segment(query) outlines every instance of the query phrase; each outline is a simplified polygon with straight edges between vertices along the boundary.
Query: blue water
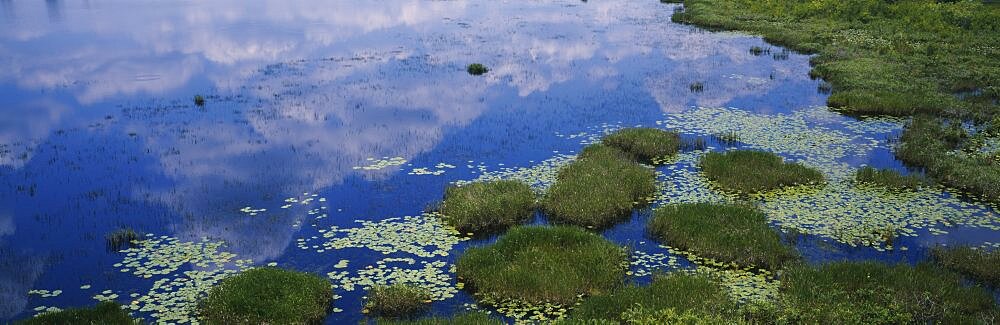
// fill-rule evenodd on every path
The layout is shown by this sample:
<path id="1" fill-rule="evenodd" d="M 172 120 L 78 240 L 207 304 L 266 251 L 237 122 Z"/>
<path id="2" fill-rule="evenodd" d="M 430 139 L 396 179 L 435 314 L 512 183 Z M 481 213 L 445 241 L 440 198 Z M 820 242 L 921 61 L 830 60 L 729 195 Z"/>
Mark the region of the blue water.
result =
<path id="1" fill-rule="evenodd" d="M 449 1 L 45 1 L 23 2 L 0 0 L 0 299 L 0 321 L 31 317 L 36 306 L 75 307 L 95 304 L 93 295 L 107 289 L 122 295 L 116 300 L 129 305 L 129 293 L 145 293 L 153 283 L 116 270 L 123 255 L 108 249 L 103 236 L 123 226 L 193 242 L 206 238 L 227 243 L 224 250 L 262 266 L 267 263 L 325 275 L 343 258 L 352 261 L 349 270 L 388 257 L 413 257 L 401 252 L 385 255 L 359 247 L 321 253 L 296 248 L 296 239 L 317 235 L 317 229 L 358 226 L 353 220 L 374 220 L 419 214 L 440 199 L 451 181 L 475 179 L 480 173 L 467 165 L 486 165 L 491 169 L 525 166 L 583 148 L 579 140 L 558 136 L 579 133 L 604 124 L 652 126 L 664 116 L 694 107 L 733 107 L 757 113 L 778 114 L 826 103 L 818 81 L 808 78 L 808 56 L 786 52 L 749 35 L 710 32 L 669 22 L 675 6 L 652 1 L 453 2 Z M 913 250 L 884 253 L 807 236 L 796 244 L 810 262 L 858 258 L 913 262 L 922 261 L 930 244 L 968 239 L 908 237 Z M 364 290 L 342 292 L 327 323 L 358 322 Z M 296 209 L 280 209 L 286 199 L 306 192 L 324 197 L 329 217 L 321 220 Z M 603 233 L 623 245 L 646 240 L 643 226 L 649 211 Z M 433 314 L 451 314 L 474 300 L 462 291 L 454 298 L 434 303 Z M 861 164 L 904 169 L 888 150 L 874 150 Z M 373 171 L 355 169 L 383 157 L 405 157 L 406 164 Z M 440 163 L 455 165 L 440 175 L 410 175 L 411 169 Z M 973 244 L 1000 239 L 997 232 L 974 229 Z M 492 70 L 479 78 L 465 73 L 465 66 L 476 61 Z M 467 246 L 488 243 L 492 238 L 460 243 L 445 260 L 451 262 Z M 30 289 L 64 290 L 56 298 L 27 294 Z M 755 45 L 783 54 L 754 56 L 747 51 Z M 239 211 L 245 206 L 269 209 L 255 217 Z M 207 97 L 204 108 L 192 104 L 195 94 Z M 692 92 L 689 84 L 703 82 L 704 92 Z"/>

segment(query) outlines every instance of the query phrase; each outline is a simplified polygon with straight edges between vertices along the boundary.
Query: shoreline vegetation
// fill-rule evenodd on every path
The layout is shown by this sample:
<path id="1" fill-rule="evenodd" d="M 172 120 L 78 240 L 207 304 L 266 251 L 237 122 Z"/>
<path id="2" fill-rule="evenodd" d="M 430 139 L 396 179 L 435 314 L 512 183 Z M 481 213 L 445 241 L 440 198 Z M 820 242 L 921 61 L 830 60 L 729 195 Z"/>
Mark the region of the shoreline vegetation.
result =
<path id="1" fill-rule="evenodd" d="M 942 184 L 962 190 L 993 203 L 1000 203 L 1000 155 L 995 148 L 982 148 L 980 139 L 1000 136 L 1000 132 L 990 132 L 1000 125 L 1000 20 L 1000 4 L 977 1 L 877 1 L 855 0 L 842 1 L 718 0 L 686 0 L 671 18 L 676 22 L 717 30 L 736 30 L 762 35 L 766 41 L 804 53 L 813 54 L 811 77 L 821 78 L 833 86 L 827 103 L 834 109 L 854 116 L 883 115 L 915 117 L 903 133 L 895 155 L 908 164 L 924 169 L 929 176 Z M 967 121 L 967 126 L 955 131 L 957 137 L 943 137 L 941 132 Z"/>

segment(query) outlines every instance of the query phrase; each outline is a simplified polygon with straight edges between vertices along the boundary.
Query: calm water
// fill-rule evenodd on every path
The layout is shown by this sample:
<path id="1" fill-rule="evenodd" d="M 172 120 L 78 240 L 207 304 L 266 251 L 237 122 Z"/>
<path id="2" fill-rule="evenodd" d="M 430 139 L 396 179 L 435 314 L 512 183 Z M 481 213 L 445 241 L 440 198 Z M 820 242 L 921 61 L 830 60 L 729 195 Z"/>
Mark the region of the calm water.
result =
<path id="1" fill-rule="evenodd" d="M 435 261 L 450 263 L 466 247 L 491 240 L 464 241 L 446 249 L 448 255 L 423 256 L 399 249 L 382 252 L 367 247 L 323 248 L 324 234 L 364 226 L 358 222 L 417 215 L 440 199 L 448 184 L 506 168 L 527 167 L 581 149 L 586 138 L 620 126 L 655 126 L 666 118 L 702 107 L 732 108 L 761 116 L 788 116 L 826 103 L 818 81 L 808 79 L 808 56 L 790 53 L 747 35 L 709 32 L 669 22 L 675 6 L 652 1 L 453 2 L 449 1 L 23 1 L 0 1 L 0 321 L 29 317 L 43 308 L 93 305 L 100 294 L 128 305 L 142 295 L 154 297 L 140 303 L 179 310 L 191 305 L 163 303 L 153 294 L 162 283 L 175 283 L 188 270 L 219 272 L 241 268 L 236 259 L 252 259 L 252 265 L 276 265 L 316 273 L 347 272 L 349 277 L 385 258 L 413 258 L 412 263 L 388 260 L 410 270 Z M 987 244 L 1000 241 L 995 208 L 952 199 L 947 206 L 964 205 L 973 220 L 951 220 L 934 230 L 914 226 L 916 236 L 900 238 L 894 245 L 910 247 L 906 251 L 853 247 L 823 232 L 788 236 L 810 262 L 851 258 L 914 262 L 924 259 L 926 248 L 939 243 Z M 129 256 L 109 249 L 103 237 L 122 226 L 188 243 L 218 242 L 236 257 L 215 264 L 158 266 L 169 271 L 149 277 L 137 276 L 120 263 Z M 862 129 L 859 134 L 879 144 L 862 153 L 835 157 L 850 169 L 864 164 L 901 169 L 887 148 L 899 125 L 881 130 Z M 666 252 L 645 238 L 643 226 L 649 211 L 641 211 L 630 221 L 604 232 L 612 240 L 652 252 Z M 360 321 L 363 289 L 339 289 L 328 324 Z M 832 131 L 850 131 L 853 120 L 835 115 L 805 114 L 802 121 Z M 472 298 L 460 290 L 455 297 L 434 302 L 434 314 L 447 314 L 466 309 Z M 477 61 L 493 69 L 481 78 L 468 75 L 464 66 Z M 443 288 L 455 285 L 447 266 L 440 266 Z M 56 296 L 28 294 L 33 289 L 62 291 Z M 208 98 L 203 109 L 192 104 L 196 93 Z M 377 226 L 366 239 L 394 232 Z M 162 320 L 162 313 L 136 312 L 149 320 Z M 382 159 L 396 158 L 396 163 L 364 169 Z M 681 128 L 688 140 L 706 134 Z M 749 50 L 756 45 L 770 52 L 755 57 Z M 695 93 L 689 85 L 701 81 L 705 90 Z M 760 148 L 751 137 L 740 146 Z M 811 157 L 776 150 L 793 159 Z"/>

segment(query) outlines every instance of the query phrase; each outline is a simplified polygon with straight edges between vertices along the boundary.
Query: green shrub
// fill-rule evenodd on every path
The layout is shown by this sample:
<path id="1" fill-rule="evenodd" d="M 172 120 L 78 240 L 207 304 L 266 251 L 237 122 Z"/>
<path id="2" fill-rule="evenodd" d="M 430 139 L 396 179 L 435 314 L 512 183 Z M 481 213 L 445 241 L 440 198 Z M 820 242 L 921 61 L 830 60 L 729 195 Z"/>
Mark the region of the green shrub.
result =
<path id="1" fill-rule="evenodd" d="M 400 284 L 388 286 L 376 286 L 372 287 L 368 294 L 364 309 L 365 313 L 376 316 L 383 317 L 408 317 L 426 311 L 431 300 L 431 296 L 429 291 L 423 288 Z"/>
<path id="2" fill-rule="evenodd" d="M 331 285 L 326 279 L 310 274 L 268 267 L 252 269 L 226 279 L 212 288 L 200 306 L 200 315 L 203 322 L 210 324 L 306 324 L 320 322 L 325 316 L 333 296 Z"/>
<path id="3" fill-rule="evenodd" d="M 535 195 L 530 186 L 519 181 L 501 180 L 502 181 L 479 182 L 457 187 L 451 187 L 446 191 L 445 198 L 440 207 L 444 220 L 460 231 L 466 233 L 489 233 L 500 230 L 504 230 L 514 225 L 523 223 L 529 220 L 534 211 Z"/>
<path id="4" fill-rule="evenodd" d="M 74 325 L 78 324 L 111 325 L 128 325 L 141 324 L 144 322 L 132 318 L 127 310 L 123 309 L 121 305 L 113 302 L 106 301 L 98 303 L 95 307 L 87 308 L 78 308 L 68 309 L 56 312 L 50 312 L 44 313 L 36 317 L 16 322 L 16 324 L 27 325 Z"/>
<path id="5" fill-rule="evenodd" d="M 490 70 L 485 65 L 478 63 L 472 63 L 474 64 L 470 64 L 467 68 L 467 72 L 472 75 L 481 75 L 486 73 Z"/>
<path id="6" fill-rule="evenodd" d="M 867 166 L 858 170 L 855 175 L 856 182 L 860 184 L 871 184 L 895 190 L 916 190 L 928 183 L 923 177 L 915 175 L 902 175 L 898 172 L 890 169 L 877 169 Z"/>
<path id="7" fill-rule="evenodd" d="M 636 160 L 643 163 L 658 163 L 677 153 L 680 145 L 680 138 L 677 133 L 659 129 L 649 128 L 627 128 L 606 136 L 602 140 L 603 144 L 617 149 L 629 155 Z"/>
<path id="8" fill-rule="evenodd" d="M 936 247 L 931 250 L 931 256 L 934 262 L 948 269 L 952 270 L 970 278 L 994 287 L 1000 287 L 1000 251 L 986 251 L 982 249 L 976 249 L 966 246 L 961 246 L 952 248 Z"/>
<path id="9" fill-rule="evenodd" d="M 755 208 L 749 206 L 727 205 L 718 205 L 705 203 L 665 205 L 655 210 L 653 218 L 649 221 L 648 230 L 655 238 L 674 247 L 691 252 L 699 256 L 710 258 L 723 262 L 731 262 L 746 267 L 751 266 L 769 269 L 778 269 L 787 262 L 797 258 L 796 252 L 791 248 L 783 244 L 779 235 L 769 227 L 767 217 Z"/>
<path id="10" fill-rule="evenodd" d="M 733 150 L 723 153 L 711 152 L 706 154 L 701 158 L 699 166 L 706 176 L 722 189 L 742 194 L 755 194 L 795 185 L 820 183 L 825 180 L 820 172 L 797 163 L 787 163 L 779 156 L 768 152 L 744 150 Z"/>
<path id="11" fill-rule="evenodd" d="M 558 172 L 555 183 L 549 188 L 541 203 L 553 222 L 570 224 L 593 228 L 607 227 L 629 216 L 633 208 L 647 203 L 656 191 L 655 175 L 654 171 L 635 162 L 624 159 L 624 154 L 615 149 L 600 144 L 590 146 L 584 150 L 576 161 L 564 167 Z"/>
<path id="12" fill-rule="evenodd" d="M 465 312 L 447 318 L 443 317 L 432 317 L 413 320 L 378 319 L 375 324 L 384 325 L 503 325 L 503 322 L 484 313 L 480 312 Z"/>
<path id="13" fill-rule="evenodd" d="M 891 266 L 875 262 L 838 262 L 815 267 L 801 265 L 787 270 L 782 278 L 781 287 L 782 296 L 781 303 L 783 309 L 796 323 L 817 324 L 911 324 L 921 323 L 964 324 L 980 323 L 1000 316 L 991 294 L 981 288 L 963 286 L 957 275 L 925 264 L 914 267 L 906 265 Z"/>
<path id="14" fill-rule="evenodd" d="M 666 309 L 672 309 L 680 314 L 691 313 L 698 315 L 715 315 L 732 319 L 738 308 L 736 303 L 732 300 L 727 291 L 714 281 L 704 276 L 685 273 L 672 273 L 661 276 L 656 276 L 648 286 L 627 286 L 614 291 L 586 298 L 581 304 L 572 310 L 569 318 L 577 320 L 602 319 L 619 322 L 627 320 L 629 310 L 640 305 L 645 311 L 656 311 Z M 631 315 L 644 314 L 633 311 Z"/>
<path id="15" fill-rule="evenodd" d="M 480 296 L 488 301 L 500 301 L 515 300 L 531 303 L 554 303 L 568 305 L 575 303 L 579 295 L 590 295 L 603 293 L 623 285 L 628 256 L 623 248 L 612 243 L 600 236 L 575 227 L 565 226 L 542 227 L 532 226 L 517 226 L 501 236 L 496 243 L 488 246 L 468 249 L 456 262 L 456 275 Z"/>

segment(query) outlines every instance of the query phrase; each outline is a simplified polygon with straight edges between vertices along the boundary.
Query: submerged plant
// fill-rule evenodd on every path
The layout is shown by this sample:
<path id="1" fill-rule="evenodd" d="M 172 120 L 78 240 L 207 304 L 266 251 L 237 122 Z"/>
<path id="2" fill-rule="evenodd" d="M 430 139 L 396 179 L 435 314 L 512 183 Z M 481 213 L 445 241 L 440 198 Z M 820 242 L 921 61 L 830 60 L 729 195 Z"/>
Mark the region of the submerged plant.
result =
<path id="1" fill-rule="evenodd" d="M 481 75 L 487 73 L 490 69 L 484 65 L 479 63 L 475 63 L 468 65 L 467 70 L 468 73 L 472 75 Z"/>
<path id="2" fill-rule="evenodd" d="M 638 161 L 644 163 L 654 163 L 658 161 L 662 161 L 678 152 L 680 144 L 680 138 L 677 133 L 660 129 L 650 128 L 625 128 L 602 138 L 602 144 L 618 149 Z"/>
<path id="3" fill-rule="evenodd" d="M 203 322 L 210 324 L 300 324 L 315 323 L 321 321 L 327 313 L 333 294 L 330 283 L 323 278 L 310 274 L 275 268 L 267 267 L 248 270 L 240 274 L 226 279 L 211 289 L 201 304 L 200 317 Z"/>
<path id="4" fill-rule="evenodd" d="M 511 180 L 499 180 L 497 181 L 479 182 L 448 188 L 440 208 L 444 220 L 462 233 L 486 234 L 500 230 L 504 230 L 512 226 L 526 222 L 533 214 L 535 202 L 535 195 L 530 186 L 522 182 Z"/>
<path id="5" fill-rule="evenodd" d="M 400 317 L 409 317 L 424 311 L 428 308 L 432 298 L 428 290 L 418 287 L 402 284 L 395 284 L 388 286 L 377 285 L 371 288 L 368 293 L 363 312 L 374 316 L 395 318 Z"/>
<path id="6" fill-rule="evenodd" d="M 548 303 L 570 305 L 576 302 L 579 296 L 598 294 L 617 288 L 624 283 L 628 255 L 624 249 L 599 236 L 576 227 L 566 226 L 541 227 L 537 226 L 519 226 L 510 230 L 493 244 L 483 247 L 470 248 L 456 261 L 456 272 L 458 277 L 483 300 L 492 301 L 516 300 L 532 304 Z"/>
<path id="7" fill-rule="evenodd" d="M 723 153 L 712 152 L 704 155 L 698 165 L 706 176 L 722 189 L 743 194 L 756 194 L 795 185 L 823 183 L 824 179 L 823 175 L 818 171 L 800 164 L 784 162 L 780 156 L 769 152 L 746 150 L 734 150 Z"/>
<path id="8" fill-rule="evenodd" d="M 655 238 L 672 246 L 708 258 L 737 264 L 744 267 L 756 267 L 768 269 L 778 269 L 788 262 L 797 259 L 795 250 L 783 244 L 778 233 L 769 227 L 767 217 L 754 207 L 748 206 L 696 203 L 663 206 L 654 211 L 654 217 L 649 221 L 648 230 Z"/>

